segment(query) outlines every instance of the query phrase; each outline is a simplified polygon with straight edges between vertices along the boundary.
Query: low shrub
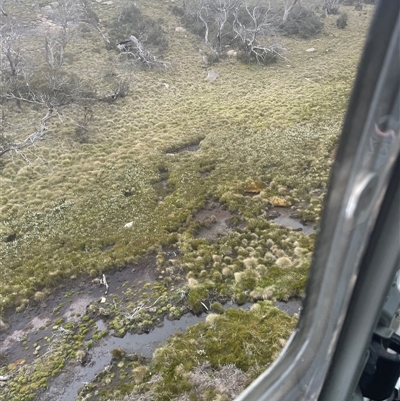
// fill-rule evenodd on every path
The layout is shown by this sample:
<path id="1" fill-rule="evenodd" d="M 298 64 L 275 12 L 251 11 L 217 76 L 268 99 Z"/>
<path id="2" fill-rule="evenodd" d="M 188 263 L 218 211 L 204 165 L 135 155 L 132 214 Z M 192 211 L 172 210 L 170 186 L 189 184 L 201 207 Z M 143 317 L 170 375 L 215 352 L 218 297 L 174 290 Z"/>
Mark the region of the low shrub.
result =
<path id="1" fill-rule="evenodd" d="M 130 3 L 121 9 L 121 11 L 118 17 L 110 23 L 108 28 L 110 41 L 109 49 L 115 49 L 117 44 L 128 40 L 133 34 L 142 43 L 152 51 L 160 55 L 168 48 L 168 41 L 163 31 L 161 24 L 162 20 L 154 20 L 144 15 L 139 8 L 132 3 Z"/>
<path id="2" fill-rule="evenodd" d="M 299 6 L 294 9 L 289 15 L 288 18 L 283 27 L 284 34 L 292 36 L 298 36 L 305 39 L 315 36 L 321 32 L 324 26 L 323 22 L 320 19 L 315 12 L 309 9 Z"/>
<path id="3" fill-rule="evenodd" d="M 226 54 L 214 52 L 208 52 L 210 53 L 206 53 L 205 58 L 206 56 L 206 61 L 208 65 L 212 65 L 218 63 L 222 59 L 226 57 Z"/>
<path id="4" fill-rule="evenodd" d="M 336 22 L 336 25 L 339 29 L 343 29 L 347 26 L 348 22 L 348 18 L 347 13 L 342 13 L 338 18 Z"/>

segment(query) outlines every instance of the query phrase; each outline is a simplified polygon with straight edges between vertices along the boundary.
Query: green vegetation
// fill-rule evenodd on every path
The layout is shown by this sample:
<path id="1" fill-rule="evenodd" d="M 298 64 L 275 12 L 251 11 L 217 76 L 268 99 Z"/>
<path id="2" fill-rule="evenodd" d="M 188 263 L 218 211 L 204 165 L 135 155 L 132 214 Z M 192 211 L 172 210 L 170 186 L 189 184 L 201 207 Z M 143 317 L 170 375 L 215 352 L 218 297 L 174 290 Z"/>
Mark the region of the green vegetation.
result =
<path id="1" fill-rule="evenodd" d="M 2 159 L 1 184 L 1 266 L 2 272 L 1 305 L 18 305 L 44 288 L 54 287 L 60 280 L 78 273 L 96 273 L 131 261 L 154 245 L 170 242 L 170 236 L 204 205 L 206 198 L 211 196 L 245 217 L 256 217 L 274 195 L 282 196 L 307 220 L 318 220 L 331 162 L 331 152 L 335 145 L 363 38 L 358 32 L 368 21 L 351 13 L 348 27 L 340 38 L 335 26 L 335 36 L 329 36 L 329 22 L 324 36 L 307 42 L 287 42 L 292 48 L 289 64 L 283 63 L 267 68 L 243 65 L 227 61 L 217 66 L 221 77 L 212 84 L 203 81 L 204 71 L 193 46 L 197 39 L 171 32 L 174 25 L 173 14 L 165 24 L 170 33 L 169 59 L 175 68 L 167 72 L 136 72 L 131 95 L 115 104 L 95 106 L 96 134 L 91 142 L 77 145 L 70 137 L 70 129 L 53 120 L 47 138 L 26 154 L 30 162 L 18 157 Z M 83 74 L 102 74 L 105 69 L 97 52 L 90 58 L 90 40 L 85 48 L 75 43 L 76 62 L 71 64 L 71 70 L 80 69 Z M 159 169 L 166 167 L 169 172 L 168 184 L 174 191 L 161 201 L 153 185 L 159 178 Z M 266 189 L 253 199 L 243 197 L 242 188 L 248 180 L 259 180 L 267 183 Z M 199 152 L 169 156 L 165 151 L 201 140 Z M 163 13 L 159 3 L 143 8 L 156 17 Z M 206 177 L 201 173 L 206 160 L 214 167 Z M 317 53 L 304 52 L 310 46 L 315 46 Z M 124 229 L 124 225 L 133 220 L 133 229 Z M 77 55 L 85 49 L 84 58 Z"/>
<path id="2" fill-rule="evenodd" d="M 346 28 L 348 19 L 348 17 L 346 13 L 342 13 L 338 18 L 336 22 L 336 24 L 339 29 L 343 29 Z"/>
<path id="3" fill-rule="evenodd" d="M 182 24 L 182 15 L 173 3 L 157 0 L 137 2 L 135 7 L 118 0 L 110 4 L 93 2 L 91 6 L 98 19 L 81 30 L 67 46 L 62 67 L 68 82 L 81 82 L 79 95 L 95 92 L 97 100 L 85 105 L 68 103 L 58 118 L 48 119 L 44 139 L 17 152 L 10 152 L 0 158 L 0 318 L 12 307 L 19 311 L 44 302 L 64 279 L 96 277 L 140 260 L 145 255 L 152 255 L 153 279 L 125 288 L 120 297 L 109 295 L 104 303 L 93 302 L 78 324 L 67 323 L 58 315 L 51 352 L 42 354 L 43 348 L 39 348 L 32 363 L 0 367 L 0 374 L 13 376 L 0 391 L 0 400 L 31 400 L 66 364 L 83 363 L 83 357 L 112 331 L 121 337 L 127 332 L 148 332 L 166 316 L 175 320 L 187 312 L 211 311 L 206 322 L 174 337 L 148 361 L 130 360 L 128 354 L 116 350 L 110 372 L 88 385 L 80 396 L 98 389 L 101 399 L 129 396 L 130 392 L 154 395 L 157 400 L 167 400 L 186 392 L 191 400 L 215 399 L 226 400 L 227 394 L 213 385 L 205 399 L 200 397 L 204 389 L 198 379 L 201 369 L 209 381 L 230 365 L 242 386 L 249 383 L 275 358 L 296 323 L 294 319 L 273 307 L 271 301 L 302 297 L 315 237 L 278 226 L 266 219 L 266 209 L 275 206 L 290 207 L 299 218 L 317 227 L 341 125 L 373 6 L 365 5 L 362 12 L 341 5 L 347 16 L 345 29 L 337 29 L 337 15 L 327 15 L 321 25 L 321 10 L 307 15 L 311 22 L 305 27 L 289 14 L 288 25 L 294 29 L 280 39 L 287 57 L 267 67 L 242 63 L 235 58 L 221 57 L 214 67 L 219 77 L 213 82 L 205 81 L 209 66 L 202 57 L 210 51 L 199 36 L 189 31 L 176 31 Z M 44 111 L 24 102 L 20 110 L 14 101 L 4 101 L 2 140 L 12 133 L 20 141 L 36 130 Z M 114 42 L 126 39 L 128 33 L 146 36 L 156 56 L 163 59 L 163 68 L 143 69 L 120 56 Z M 223 224 L 212 210 L 206 219 L 198 217 L 212 203 L 229 216 L 222 236 L 210 239 L 198 234 Z M 29 21 L 37 20 L 35 7 L 10 3 L 6 12 Z M 223 303 L 260 302 L 249 312 L 231 310 L 223 313 Z M 133 29 L 120 11 L 126 7 L 137 16 Z M 95 330 L 92 323 L 99 318 L 106 320 L 107 330 Z M 36 51 L 38 44 L 27 38 L 23 45 Z M 38 23 L 42 29 L 50 22 L 45 18 Z M 99 31 L 111 39 L 107 45 Z M 69 332 L 58 336 L 60 326 Z M 51 0 L 40 3 L 42 10 Z M 227 352 L 221 352 L 221 340 Z M 313 33 L 306 30 L 315 24 Z"/>
<path id="4" fill-rule="evenodd" d="M 198 324 L 188 329 L 186 333 L 173 336 L 165 345 L 157 350 L 149 367 L 149 375 L 153 372 L 162 376 L 151 390 L 154 394 L 156 399 L 164 400 L 188 391 L 190 397 L 196 395 L 196 388 L 193 384 L 189 373 L 196 367 L 209 363 L 212 369 L 217 370 L 226 365 L 232 365 L 246 373 L 247 383 L 255 379 L 278 355 L 286 339 L 294 328 L 295 320 L 272 306 L 270 302 L 262 302 L 255 305 L 250 312 L 230 309 L 222 315 L 209 315 L 205 323 Z M 212 381 L 212 374 L 210 374 L 210 388 L 213 388 Z M 223 347 L 224 352 L 220 352 Z M 214 397 L 218 394 L 217 390 Z"/>
<path id="5" fill-rule="evenodd" d="M 100 399 L 105 400 L 114 397 L 122 398 L 125 394 L 131 394 L 124 399 L 134 399 L 140 395 L 145 399 L 162 400 L 173 399 L 184 394 L 195 400 L 214 399 L 218 396 L 224 399 L 231 399 L 256 377 L 276 358 L 294 327 L 296 319 L 275 308 L 270 301 L 263 301 L 254 305 L 250 311 L 228 309 L 223 315 L 209 314 L 205 322 L 189 327 L 186 332 L 174 335 L 162 346 L 156 350 L 151 361 L 134 355 L 129 355 L 118 349 L 111 351 L 114 361 L 108 374 L 98 375 L 93 387 L 87 386 L 80 395 L 80 400 L 91 394 L 94 389 L 100 390 Z M 112 379 L 118 370 L 120 380 Z"/>
<path id="6" fill-rule="evenodd" d="M 320 33 L 324 26 L 323 22 L 317 15 L 313 10 L 304 8 L 301 6 L 297 6 L 294 11 L 289 15 L 285 25 L 284 26 L 284 32 L 289 35 L 295 35 L 301 38 L 305 39 L 310 38 Z"/>

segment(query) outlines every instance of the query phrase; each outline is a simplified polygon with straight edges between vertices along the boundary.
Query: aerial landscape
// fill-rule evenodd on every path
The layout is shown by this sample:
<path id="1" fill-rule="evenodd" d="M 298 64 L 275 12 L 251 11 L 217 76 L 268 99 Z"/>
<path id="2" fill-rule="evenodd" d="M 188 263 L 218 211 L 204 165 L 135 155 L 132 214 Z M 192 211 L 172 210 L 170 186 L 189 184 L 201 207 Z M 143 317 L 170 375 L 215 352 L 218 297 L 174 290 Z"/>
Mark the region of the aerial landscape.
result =
<path id="1" fill-rule="evenodd" d="M 0 0 L 1 28 L 0 235 L 0 401 L 151 400 L 229 401 L 235 398 L 276 359 L 297 324 L 328 183 L 343 120 L 364 42 L 374 11 L 373 1 L 290 0 L 67 0 L 31 2 L 24 0 Z"/>

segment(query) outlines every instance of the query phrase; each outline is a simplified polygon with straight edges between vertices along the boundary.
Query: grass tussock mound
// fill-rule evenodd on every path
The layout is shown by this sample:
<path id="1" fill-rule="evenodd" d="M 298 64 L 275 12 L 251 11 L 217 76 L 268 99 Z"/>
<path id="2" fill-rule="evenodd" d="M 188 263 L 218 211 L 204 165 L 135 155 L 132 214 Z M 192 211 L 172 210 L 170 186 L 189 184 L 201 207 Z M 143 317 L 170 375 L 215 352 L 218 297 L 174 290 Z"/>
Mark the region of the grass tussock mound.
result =
<path id="1" fill-rule="evenodd" d="M 86 389 L 89 393 L 97 391 L 101 399 L 147 396 L 162 399 L 229 399 L 276 357 L 294 325 L 294 319 L 275 309 L 268 301 L 302 297 L 315 238 L 281 227 L 266 219 L 270 207 L 288 207 L 296 217 L 317 227 L 343 116 L 373 6 L 364 6 L 362 13 L 346 6 L 346 29 L 338 29 L 336 16 L 326 15 L 323 29 L 309 13 L 307 28 L 289 17 L 288 25 L 306 40 L 283 35 L 281 43 L 289 52 L 268 67 L 240 62 L 236 57 L 222 57 L 214 67 L 217 79 L 206 82 L 208 48 L 199 36 L 183 28 L 180 11 L 164 1 L 142 1 L 133 6 L 116 1 L 91 4 L 99 18 L 95 24 L 87 24 L 66 47 L 61 77 L 69 77 L 80 90 L 92 98 L 88 109 L 78 103 L 64 105 L 47 123 L 43 140 L 18 152 L 11 152 L 0 159 L 0 316 L 11 307 L 21 312 L 42 302 L 64 279 L 101 277 L 101 273 L 137 263 L 144 254 L 152 255 L 151 267 L 156 282 L 143 284 L 141 290 L 126 288 L 120 298 L 107 295 L 105 302 L 92 306 L 82 325 L 59 324 L 71 333 L 51 344 L 55 350 L 23 368 L 1 365 L 0 375 L 13 375 L 0 394 L 0 400 L 28 400 L 48 385 L 49 376 L 57 375 L 70 360 L 76 361 L 78 349 L 88 351 L 111 330 L 118 334 L 149 331 L 165 317 L 178 318 L 185 312 L 213 311 L 205 323 L 173 338 L 155 354 L 153 361 L 128 361 L 124 355 L 112 365 L 112 370 Z M 2 139 L 21 141 L 37 129 L 43 116 L 42 105 L 5 101 Z M 168 68 L 142 69 L 120 55 L 112 43 L 126 39 L 125 35 L 138 35 Z M 31 29 L 44 29 L 49 23 L 44 16 L 38 23 L 35 8 L 9 4 L 8 12 L 31 21 Z M 261 301 L 251 312 L 223 310 L 222 305 L 229 300 L 239 304 Z M 98 334 L 93 317 L 107 319 L 107 330 Z M 26 47 L 32 46 L 32 55 L 44 47 L 26 34 Z M 224 373 L 237 377 L 238 389 L 227 388 Z M 199 234 L 219 226 L 221 235 L 207 237 Z M 147 306 L 157 301 L 154 307 L 132 314 L 137 304 Z M 214 206 L 203 220 L 197 217 L 213 202 Z M 120 10 L 127 6 L 133 15 L 129 19 Z M 213 384 L 204 391 L 204 379 Z M 222 221 L 217 213 L 230 216 Z"/>

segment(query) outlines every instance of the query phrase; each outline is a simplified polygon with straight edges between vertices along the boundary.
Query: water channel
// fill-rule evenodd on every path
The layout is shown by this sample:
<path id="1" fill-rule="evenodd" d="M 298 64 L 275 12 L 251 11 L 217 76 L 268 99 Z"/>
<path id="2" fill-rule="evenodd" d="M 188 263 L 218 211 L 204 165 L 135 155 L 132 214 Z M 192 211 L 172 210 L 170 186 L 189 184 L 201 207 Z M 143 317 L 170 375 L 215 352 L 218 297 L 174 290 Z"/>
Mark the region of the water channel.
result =
<path id="1" fill-rule="evenodd" d="M 132 334 L 128 333 L 122 338 L 110 335 L 100 340 L 98 344 L 90 350 L 90 362 L 83 366 L 79 364 L 68 364 L 61 374 L 50 380 L 49 388 L 37 397 L 36 401 L 75 401 L 78 395 L 78 391 L 87 383 L 92 382 L 98 374 L 106 369 L 110 365 L 112 358 L 110 351 L 119 348 L 123 349 L 127 354 L 136 354 L 149 359 L 155 350 L 159 346 L 175 333 L 185 331 L 188 327 L 205 320 L 206 315 L 196 316 L 188 313 L 178 320 L 171 321 L 165 318 L 161 327 L 157 327 L 148 334 Z M 30 324 L 25 328 L 27 316 L 18 318 L 11 318 L 11 334 L 3 333 L 1 350 L 13 349 L 13 358 L 25 356 L 23 348 L 18 346 L 22 337 L 29 334 L 30 342 L 38 341 L 39 337 L 51 334 L 51 325 L 43 330 L 44 325 L 49 321 L 54 319 L 47 313 L 40 314 L 33 317 L 29 312 Z M 92 288 L 87 285 L 82 285 L 82 294 L 77 293 L 71 298 L 69 303 L 63 307 L 62 312 L 67 321 L 72 320 L 74 315 L 78 312 L 82 315 L 89 303 L 100 296 L 103 290 L 99 288 Z M 269 215 L 269 219 L 279 225 L 301 231 L 306 235 L 314 233 L 315 229 L 302 223 L 291 216 L 292 210 L 280 207 Z M 149 269 L 147 267 L 139 271 L 129 270 L 118 272 L 109 277 L 109 282 L 116 291 L 123 282 L 131 281 L 133 272 L 136 280 L 144 278 Z M 280 309 L 291 315 L 300 313 L 301 307 L 301 300 L 292 300 L 287 303 L 281 302 L 276 302 L 276 306 Z M 46 310 L 60 304 L 61 294 L 48 303 Z M 100 331 L 106 330 L 107 326 L 100 320 L 95 323 Z M 211 207 L 211 212 L 218 217 L 218 211 Z M 230 304 L 224 308 L 238 308 L 238 306 Z M 228 217 L 221 211 L 221 221 Z M 240 308 L 247 309 L 252 305 L 245 305 Z M 42 330 L 38 330 L 38 326 L 43 326 Z"/>
<path id="2" fill-rule="evenodd" d="M 181 317 L 179 320 L 171 321 L 165 318 L 163 326 L 156 328 L 148 334 L 132 334 L 128 333 L 122 338 L 110 336 L 101 340 L 98 346 L 94 347 L 90 352 L 91 356 L 91 362 L 84 366 L 78 365 L 72 366 L 67 370 L 57 376 L 51 384 L 48 390 L 39 396 L 38 401 L 75 401 L 78 395 L 78 390 L 84 386 L 84 383 L 93 381 L 96 375 L 105 369 L 111 362 L 112 357 L 110 351 L 120 347 L 128 354 L 136 354 L 146 357 L 151 357 L 155 349 L 172 335 L 178 332 L 183 332 L 188 327 L 204 320 L 206 315 L 197 316 L 188 314 Z M 105 324 L 101 320 L 96 323 L 100 331 L 106 329 Z"/>

